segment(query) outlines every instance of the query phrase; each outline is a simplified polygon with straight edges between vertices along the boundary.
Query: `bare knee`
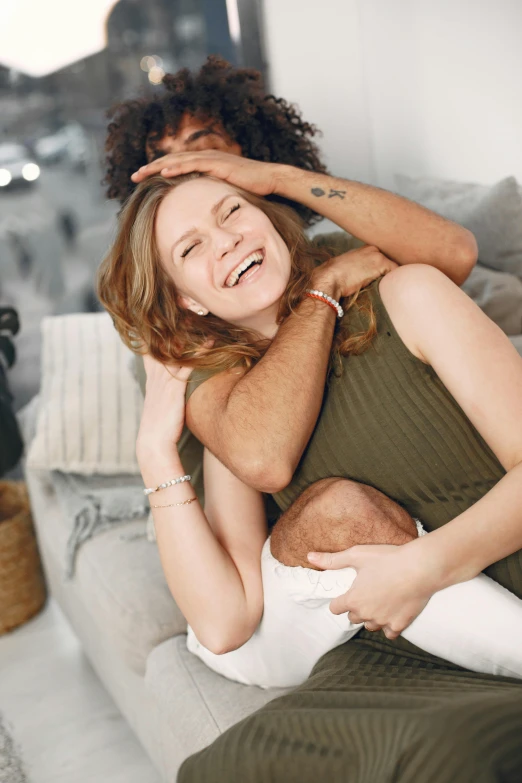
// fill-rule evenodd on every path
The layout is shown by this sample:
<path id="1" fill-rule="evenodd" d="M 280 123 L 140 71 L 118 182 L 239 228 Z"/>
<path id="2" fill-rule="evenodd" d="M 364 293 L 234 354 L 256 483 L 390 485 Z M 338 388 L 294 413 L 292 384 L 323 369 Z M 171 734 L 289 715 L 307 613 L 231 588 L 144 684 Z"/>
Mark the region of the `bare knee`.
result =
<path id="1" fill-rule="evenodd" d="M 410 515 L 400 506 L 372 487 L 345 479 L 327 478 L 308 487 L 282 516 L 273 530 L 271 540 L 271 551 L 276 558 L 287 565 L 299 565 L 308 567 L 307 554 L 311 551 L 339 551 L 358 544 L 389 544 L 400 545 L 408 542 L 417 536 L 416 526 Z"/>

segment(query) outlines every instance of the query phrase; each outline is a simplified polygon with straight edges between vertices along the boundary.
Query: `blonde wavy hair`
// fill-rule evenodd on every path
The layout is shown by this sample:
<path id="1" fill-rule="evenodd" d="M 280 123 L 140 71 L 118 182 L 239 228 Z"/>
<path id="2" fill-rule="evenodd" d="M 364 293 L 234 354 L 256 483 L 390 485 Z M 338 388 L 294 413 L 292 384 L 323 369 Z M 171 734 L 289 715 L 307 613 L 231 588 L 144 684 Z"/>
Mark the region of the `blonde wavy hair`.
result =
<path id="1" fill-rule="evenodd" d="M 267 351 L 270 341 L 251 330 L 230 323 L 210 313 L 204 318 L 179 305 L 177 289 L 161 263 L 155 235 L 155 222 L 159 206 L 168 193 L 186 182 L 204 175 L 193 173 L 174 178 L 152 177 L 141 183 L 126 202 L 120 214 L 117 235 L 98 272 L 97 290 L 100 300 L 111 316 L 124 343 L 136 353 L 149 353 L 163 364 L 180 363 L 194 367 L 221 371 L 240 366 L 248 369 Z M 265 213 L 289 249 L 291 260 L 291 273 L 287 288 L 281 300 L 278 315 L 279 324 L 293 311 L 310 285 L 313 268 L 331 256 L 326 250 L 315 248 L 305 236 L 300 218 L 290 207 L 236 188 L 238 193 Z M 337 358 L 366 350 L 376 332 L 376 320 L 369 298 L 362 292 L 343 304 L 348 315 L 337 326 L 332 350 L 333 367 Z M 348 311 L 353 308 L 366 313 L 366 327 L 352 333 Z"/>

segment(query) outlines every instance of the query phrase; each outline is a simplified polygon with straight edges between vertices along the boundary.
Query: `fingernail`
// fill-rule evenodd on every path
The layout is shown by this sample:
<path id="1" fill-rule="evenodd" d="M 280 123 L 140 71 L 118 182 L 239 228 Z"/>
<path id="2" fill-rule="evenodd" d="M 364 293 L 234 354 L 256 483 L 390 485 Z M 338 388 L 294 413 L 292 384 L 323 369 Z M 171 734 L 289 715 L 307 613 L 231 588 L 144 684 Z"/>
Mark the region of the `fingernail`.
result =
<path id="1" fill-rule="evenodd" d="M 318 553 L 312 552 L 310 553 L 308 553 L 307 558 L 309 561 L 314 562 L 318 561 L 319 559 L 319 557 Z"/>

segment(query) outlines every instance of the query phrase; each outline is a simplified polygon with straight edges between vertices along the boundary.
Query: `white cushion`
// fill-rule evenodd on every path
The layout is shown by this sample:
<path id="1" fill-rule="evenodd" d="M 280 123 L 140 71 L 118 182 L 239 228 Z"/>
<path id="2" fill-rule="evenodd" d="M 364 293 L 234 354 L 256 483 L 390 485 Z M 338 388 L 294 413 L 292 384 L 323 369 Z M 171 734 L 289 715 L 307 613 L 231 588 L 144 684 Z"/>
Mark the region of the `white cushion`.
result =
<path id="1" fill-rule="evenodd" d="M 473 232 L 477 240 L 480 263 L 497 270 L 513 274 L 522 279 L 522 191 L 514 177 L 508 177 L 491 187 L 469 183 L 461 183 L 430 178 L 413 178 L 402 175 L 396 175 L 396 187 L 400 194 L 464 226 Z"/>
<path id="2" fill-rule="evenodd" d="M 70 315 L 47 317 L 42 320 L 42 380 L 40 405 L 36 433 L 29 450 L 27 461 L 28 468 L 88 474 L 139 474 L 135 453 L 135 445 L 143 401 L 138 385 L 129 368 L 132 352 L 124 346 L 107 313 L 82 313 Z"/>

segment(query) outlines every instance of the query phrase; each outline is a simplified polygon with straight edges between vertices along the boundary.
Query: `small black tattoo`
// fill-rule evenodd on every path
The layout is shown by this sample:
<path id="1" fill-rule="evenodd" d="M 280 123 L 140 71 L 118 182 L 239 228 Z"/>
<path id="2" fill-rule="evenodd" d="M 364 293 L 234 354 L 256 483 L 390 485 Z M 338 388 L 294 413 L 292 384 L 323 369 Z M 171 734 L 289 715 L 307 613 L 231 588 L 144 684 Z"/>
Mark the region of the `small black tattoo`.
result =
<path id="1" fill-rule="evenodd" d="M 330 189 L 330 194 L 329 192 L 328 198 L 332 198 L 336 196 L 343 200 L 347 191 L 342 190 Z"/>
<path id="2" fill-rule="evenodd" d="M 314 196 L 319 197 L 321 197 L 325 195 L 325 191 L 323 189 L 319 188 L 312 188 L 311 192 Z"/>

